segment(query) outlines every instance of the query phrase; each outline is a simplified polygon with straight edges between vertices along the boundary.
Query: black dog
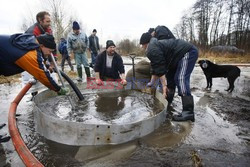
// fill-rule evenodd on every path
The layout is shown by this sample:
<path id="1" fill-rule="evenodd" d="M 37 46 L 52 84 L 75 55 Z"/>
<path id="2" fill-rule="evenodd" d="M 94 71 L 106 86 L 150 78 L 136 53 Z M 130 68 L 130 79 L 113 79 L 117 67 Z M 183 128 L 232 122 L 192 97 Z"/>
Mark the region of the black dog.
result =
<path id="1" fill-rule="evenodd" d="M 202 69 L 206 77 L 207 81 L 207 87 L 205 88 L 211 88 L 212 86 L 212 78 L 221 77 L 227 78 L 229 83 L 229 87 L 226 91 L 232 92 L 234 88 L 234 83 L 237 77 L 241 75 L 240 74 L 241 70 L 236 66 L 230 65 L 217 65 L 208 60 L 199 60 L 198 63 Z"/>

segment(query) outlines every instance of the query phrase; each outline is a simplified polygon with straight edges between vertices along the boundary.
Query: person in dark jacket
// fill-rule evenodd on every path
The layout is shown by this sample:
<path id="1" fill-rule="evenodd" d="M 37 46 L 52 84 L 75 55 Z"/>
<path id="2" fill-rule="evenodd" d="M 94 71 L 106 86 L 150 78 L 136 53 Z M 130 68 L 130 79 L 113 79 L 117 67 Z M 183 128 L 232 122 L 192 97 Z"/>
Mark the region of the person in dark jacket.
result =
<path id="1" fill-rule="evenodd" d="M 90 67 L 94 67 L 96 59 L 97 56 L 99 51 L 100 51 L 99 40 L 99 39 L 96 35 L 97 31 L 95 28 L 92 32 L 92 33 L 89 37 L 89 50 L 91 54 L 91 57 L 92 61 L 90 65 Z"/>
<path id="2" fill-rule="evenodd" d="M 172 39 L 170 38 L 176 39 L 172 32 L 165 26 L 163 25 L 159 25 L 155 28 L 149 28 L 148 32 L 152 35 L 150 36 L 157 38 L 158 40 L 167 39 Z"/>
<path id="3" fill-rule="evenodd" d="M 108 40 L 106 43 L 106 50 L 101 53 L 97 56 L 96 63 L 94 68 L 96 76 L 96 83 L 99 85 L 103 84 L 102 80 L 107 80 L 112 79 L 116 80 L 117 79 L 121 79 L 121 84 L 126 86 L 127 82 L 125 78 L 125 71 L 122 58 L 121 57 L 116 51 L 115 53 L 115 47 L 116 47 L 113 41 L 112 40 Z"/>
<path id="4" fill-rule="evenodd" d="M 157 38 L 158 40 L 167 39 L 176 39 L 172 32 L 165 26 L 163 25 L 159 25 L 155 28 L 151 28 L 147 31 L 152 35 L 150 36 Z M 170 70 L 170 72 L 166 74 L 167 81 L 171 81 L 173 82 L 168 82 L 167 88 L 168 86 L 167 99 L 168 103 L 167 108 L 169 111 L 172 110 L 173 110 L 172 105 L 171 106 L 175 93 L 176 86 L 175 82 L 172 81 L 173 76 L 170 75 L 174 73 L 175 72 L 171 72 Z M 147 84 L 147 86 L 152 86 L 153 81 Z M 162 87 L 160 83 L 159 88 L 161 88 Z M 152 81 L 155 78 L 151 78 Z"/>
<path id="5" fill-rule="evenodd" d="M 1 45 L 0 46 L 0 75 L 8 76 L 17 74 L 26 71 L 33 76 L 43 84 L 50 89 L 53 90 L 59 94 L 64 94 L 68 93 L 68 90 L 60 87 L 52 78 L 49 71 L 46 67 L 44 63 L 44 59 L 45 59 L 56 49 L 56 45 L 53 36 L 48 34 L 43 34 L 35 38 L 35 36 L 30 34 L 16 34 L 12 35 L 0 35 L 0 41 Z"/>
<path id="6" fill-rule="evenodd" d="M 169 83 L 174 82 L 178 89 L 178 94 L 182 99 L 183 110 L 181 114 L 173 116 L 173 120 L 178 121 L 184 121 L 188 120 L 195 121 L 194 112 L 194 104 L 190 89 L 190 76 L 194 68 L 196 60 L 198 59 L 198 51 L 196 47 L 190 43 L 183 40 L 177 39 L 167 39 L 159 40 L 151 36 L 151 35 L 148 31 L 147 33 L 143 33 L 140 39 L 140 43 L 145 50 L 146 50 L 146 54 L 149 59 L 151 63 L 152 73 L 152 77 L 155 79 L 160 78 L 160 81 L 163 86 L 163 95 L 167 96 L 168 87 Z M 169 75 L 167 82 L 165 75 Z"/>
<path id="7" fill-rule="evenodd" d="M 61 65 L 62 71 L 64 71 L 64 68 L 65 60 L 67 60 L 69 67 L 70 65 L 71 71 L 74 71 L 73 65 L 71 64 L 71 60 L 67 50 L 67 41 L 63 38 L 61 38 L 60 41 L 58 48 L 59 51 L 62 56 Z"/>

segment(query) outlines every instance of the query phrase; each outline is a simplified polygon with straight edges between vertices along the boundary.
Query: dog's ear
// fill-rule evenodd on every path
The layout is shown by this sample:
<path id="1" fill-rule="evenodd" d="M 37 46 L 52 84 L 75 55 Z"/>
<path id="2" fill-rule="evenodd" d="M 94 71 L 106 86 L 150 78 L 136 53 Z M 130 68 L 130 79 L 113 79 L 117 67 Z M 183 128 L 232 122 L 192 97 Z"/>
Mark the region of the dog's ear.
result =
<path id="1" fill-rule="evenodd" d="M 205 61 L 209 64 L 213 64 L 211 61 L 207 60 Z"/>

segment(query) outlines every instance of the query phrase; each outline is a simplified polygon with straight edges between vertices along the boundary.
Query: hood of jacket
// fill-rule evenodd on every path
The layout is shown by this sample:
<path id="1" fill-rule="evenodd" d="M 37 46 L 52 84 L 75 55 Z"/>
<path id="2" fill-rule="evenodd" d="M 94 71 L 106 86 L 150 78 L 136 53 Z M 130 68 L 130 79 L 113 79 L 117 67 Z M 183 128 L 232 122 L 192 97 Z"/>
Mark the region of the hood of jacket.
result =
<path id="1" fill-rule="evenodd" d="M 34 50 L 38 48 L 39 48 L 39 44 L 36 41 L 36 39 L 34 35 L 30 34 L 23 33 L 25 34 L 15 34 L 11 35 L 10 40 L 12 44 L 13 45 L 18 48 L 22 50 L 28 50 L 26 51 Z"/>

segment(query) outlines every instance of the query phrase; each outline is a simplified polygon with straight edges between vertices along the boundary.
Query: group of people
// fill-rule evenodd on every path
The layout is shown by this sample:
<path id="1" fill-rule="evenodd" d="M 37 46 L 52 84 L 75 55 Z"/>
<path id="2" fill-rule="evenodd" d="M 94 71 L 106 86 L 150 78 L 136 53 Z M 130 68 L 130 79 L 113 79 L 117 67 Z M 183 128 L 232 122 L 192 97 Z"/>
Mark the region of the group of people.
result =
<path id="1" fill-rule="evenodd" d="M 96 83 L 99 85 L 103 84 L 102 80 L 115 79 L 121 79 L 121 82 L 124 86 L 126 83 L 125 76 L 125 72 L 123 62 L 121 57 L 115 50 L 116 46 L 112 40 L 107 40 L 106 45 L 106 50 L 100 53 L 99 39 L 96 35 L 97 31 L 96 29 L 93 30 L 91 35 L 88 38 L 85 33 L 80 30 L 80 26 L 78 22 L 74 21 L 72 27 L 73 31 L 69 34 L 66 41 L 63 37 L 59 46 L 59 50 L 63 57 L 61 66 L 64 70 L 64 62 L 67 58 L 72 71 L 74 66 L 71 65 L 70 58 L 74 56 L 76 64 L 77 71 L 78 77 L 77 81 L 81 82 L 83 80 L 82 71 L 82 64 L 84 68 L 86 76 L 88 82 L 91 76 L 90 71 L 90 67 L 94 68 L 96 80 Z M 89 65 L 86 53 L 88 49 L 91 54 L 91 62 Z"/>
<path id="2" fill-rule="evenodd" d="M 145 50 L 146 54 L 150 61 L 152 74 L 151 81 L 146 85 L 152 86 L 157 79 L 160 79 L 163 94 L 168 101 L 168 105 L 172 104 L 176 86 L 178 89 L 178 94 L 182 99 L 183 110 L 181 114 L 172 116 L 174 121 L 185 121 L 189 120 L 194 121 L 194 104 L 190 89 L 190 77 L 196 61 L 198 57 L 198 49 L 193 45 L 183 40 L 176 39 L 169 29 L 163 25 L 158 27 L 149 29 L 148 32 L 143 33 L 140 39 L 140 43 Z M 56 56 L 56 44 L 52 34 L 50 14 L 44 11 L 38 13 L 36 17 L 37 22 L 33 25 L 23 34 L 5 35 L 0 35 L 0 75 L 8 76 L 20 73 L 26 71 L 33 76 L 44 85 L 50 89 L 56 91 L 59 95 L 63 95 L 67 94 L 69 90 L 58 85 L 51 76 L 50 72 L 53 70 L 53 63 L 50 58 L 51 54 Z M 87 80 L 91 77 L 90 72 L 90 66 L 94 68 L 96 76 L 95 77 L 96 83 L 99 85 L 103 84 L 103 81 L 111 79 L 120 79 L 123 85 L 127 84 L 125 77 L 125 71 L 122 58 L 115 50 L 116 46 L 112 40 L 107 40 L 106 45 L 106 50 L 100 53 L 99 39 L 96 35 L 97 32 L 95 28 L 89 37 L 83 32 L 81 32 L 79 23 L 74 20 L 72 28 L 73 32 L 69 33 L 67 39 L 61 38 L 58 49 L 62 56 L 61 66 L 64 71 L 64 64 L 66 59 L 72 71 L 74 70 L 70 60 L 74 56 L 76 63 L 78 77 L 78 81 L 82 81 L 82 64 L 84 67 Z M 92 63 L 89 65 L 86 53 L 87 49 L 91 52 Z"/>

